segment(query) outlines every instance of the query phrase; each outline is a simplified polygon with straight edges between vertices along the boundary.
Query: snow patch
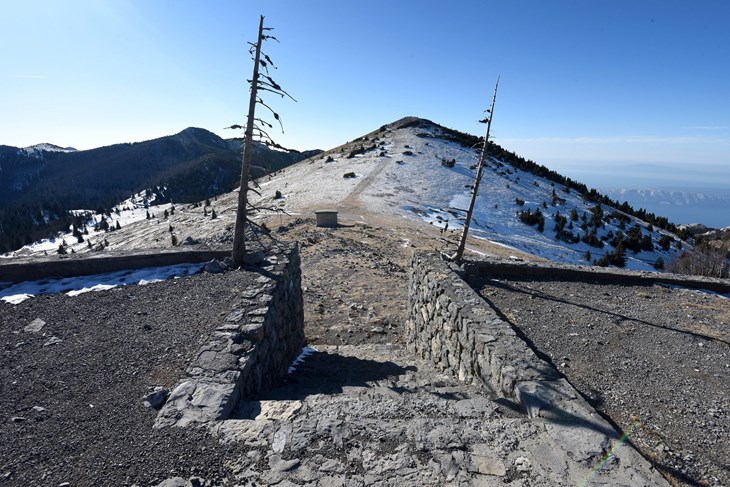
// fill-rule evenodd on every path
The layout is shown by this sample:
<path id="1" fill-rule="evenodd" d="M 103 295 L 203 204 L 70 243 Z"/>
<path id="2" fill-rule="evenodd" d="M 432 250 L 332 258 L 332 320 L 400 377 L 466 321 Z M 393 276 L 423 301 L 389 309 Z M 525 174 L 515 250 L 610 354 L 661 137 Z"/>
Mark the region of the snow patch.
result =
<path id="1" fill-rule="evenodd" d="M 11 285 L 0 290 L 0 300 L 13 304 L 18 304 L 37 295 L 65 293 L 69 296 L 77 296 L 86 292 L 102 291 L 125 285 L 142 285 L 195 274 L 203 270 L 204 264 L 180 264 L 178 265 L 153 267 L 134 270 L 125 270 L 117 272 L 67 278 L 36 280 L 38 281 L 27 281 Z"/>

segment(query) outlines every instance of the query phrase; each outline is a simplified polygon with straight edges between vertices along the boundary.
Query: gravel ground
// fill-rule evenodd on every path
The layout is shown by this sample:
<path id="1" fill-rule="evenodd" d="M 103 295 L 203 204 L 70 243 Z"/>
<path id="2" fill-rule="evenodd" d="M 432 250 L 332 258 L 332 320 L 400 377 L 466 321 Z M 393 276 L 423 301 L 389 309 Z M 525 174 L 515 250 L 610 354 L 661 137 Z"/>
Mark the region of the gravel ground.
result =
<path id="1" fill-rule="evenodd" d="M 472 284 L 487 301 L 526 336 L 536 350 L 553 363 L 595 407 L 626 432 L 637 419 L 640 423 L 630 438 L 656 466 L 673 478 L 677 485 L 730 486 L 730 318 L 730 299 L 705 293 L 657 286 L 643 287 L 579 282 L 495 280 L 483 279 Z"/>
<path id="2" fill-rule="evenodd" d="M 203 274 L 144 286 L 131 286 L 72 297 L 57 295 L 34 298 L 16 306 L 0 303 L 0 485 L 57 485 L 70 481 L 72 486 L 95 485 L 153 485 L 172 476 L 198 476 L 210 481 L 222 480 L 228 474 L 223 467 L 227 451 L 202 430 L 189 428 L 151 429 L 157 412 L 143 405 L 142 398 L 154 385 L 172 387 L 181 378 L 195 351 L 237 299 L 237 292 L 252 275 L 241 272 L 230 272 L 220 275 Z M 24 331 L 37 318 L 46 323 L 38 332 Z"/>

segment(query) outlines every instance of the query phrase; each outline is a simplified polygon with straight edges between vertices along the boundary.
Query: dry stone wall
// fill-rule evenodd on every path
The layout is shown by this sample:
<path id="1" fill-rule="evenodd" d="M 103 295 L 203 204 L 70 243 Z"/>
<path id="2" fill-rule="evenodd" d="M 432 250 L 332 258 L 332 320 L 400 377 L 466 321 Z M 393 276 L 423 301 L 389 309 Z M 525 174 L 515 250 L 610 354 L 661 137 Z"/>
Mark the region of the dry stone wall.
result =
<path id="1" fill-rule="evenodd" d="M 198 352 L 196 358 L 187 370 L 187 377 L 176 386 L 158 414 L 155 424 L 156 428 L 202 424 L 227 418 L 239 400 L 267 388 L 276 380 L 286 375 L 290 365 L 300 353 L 304 344 L 303 311 L 299 249 L 296 243 L 270 256 L 256 268 L 248 271 L 260 274 L 248 288 L 242 291 L 240 303 L 225 316 L 209 341 Z"/>
<path id="2" fill-rule="evenodd" d="M 429 360 L 442 370 L 450 371 L 461 380 L 481 383 L 498 395 L 511 399 L 529 416 L 555 419 L 568 417 L 577 422 L 590 423 L 592 427 L 615 437 L 613 429 L 551 365 L 538 357 L 515 332 L 459 275 L 458 269 L 453 269 L 437 255 L 416 252 L 412 255 L 409 295 L 409 317 L 406 323 L 406 339 L 409 350 L 424 359 Z"/>
<path id="3" fill-rule="evenodd" d="M 509 324 L 503 321 L 461 277 L 436 255 L 413 253 L 409 297 L 409 319 L 407 323 L 406 339 L 410 350 L 422 358 L 429 359 L 442 370 L 451 369 L 462 381 L 480 381 L 500 395 L 511 396 L 518 380 L 553 380 L 557 378 L 557 370 L 537 357 L 516 334 Z"/>

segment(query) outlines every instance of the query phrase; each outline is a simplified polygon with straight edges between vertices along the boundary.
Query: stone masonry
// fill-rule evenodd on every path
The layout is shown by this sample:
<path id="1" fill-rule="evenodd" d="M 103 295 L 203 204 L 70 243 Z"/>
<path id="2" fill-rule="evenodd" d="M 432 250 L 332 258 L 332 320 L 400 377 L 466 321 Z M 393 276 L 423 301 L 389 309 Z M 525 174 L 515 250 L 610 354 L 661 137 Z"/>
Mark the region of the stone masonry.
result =
<path id="1" fill-rule="evenodd" d="M 408 348 L 420 358 L 431 361 L 438 368 L 451 373 L 464 382 L 477 382 L 521 409 L 530 419 L 544 421 L 548 432 L 573 461 L 586 465 L 597 465 L 620 441 L 620 436 L 610 424 L 600 416 L 555 368 L 538 357 L 515 332 L 508 323 L 504 322 L 458 274 L 437 255 L 414 252 L 412 257 L 409 296 L 409 317 L 406 324 L 406 340 Z M 651 465 L 632 448 L 624 448 L 614 453 L 626 465 L 630 464 L 651 475 L 635 485 L 667 485 Z"/>
<path id="2" fill-rule="evenodd" d="M 208 342 L 200 348 L 195 359 L 187 370 L 187 377 L 174 388 L 155 421 L 155 428 L 207 423 L 228 418 L 238 401 L 271 386 L 274 381 L 286 375 L 290 364 L 300 353 L 304 344 L 303 309 L 299 247 L 294 244 L 268 256 L 259 267 L 245 271 L 261 274 L 242 294 L 243 300 L 223 318 Z"/>

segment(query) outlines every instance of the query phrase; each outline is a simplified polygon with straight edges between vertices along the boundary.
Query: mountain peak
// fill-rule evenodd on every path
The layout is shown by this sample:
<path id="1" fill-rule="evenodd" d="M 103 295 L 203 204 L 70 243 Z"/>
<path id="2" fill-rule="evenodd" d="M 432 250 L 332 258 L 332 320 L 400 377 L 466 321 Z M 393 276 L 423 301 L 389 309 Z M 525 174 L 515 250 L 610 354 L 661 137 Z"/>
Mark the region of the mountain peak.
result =
<path id="1" fill-rule="evenodd" d="M 47 143 L 41 143 L 30 146 L 22 148 L 28 152 L 44 151 L 47 152 L 73 152 L 77 150 L 72 147 L 61 147 L 53 144 Z"/>
<path id="2" fill-rule="evenodd" d="M 205 129 L 196 127 L 188 127 L 172 137 L 186 145 L 200 145 L 216 147 L 221 147 L 219 148 L 227 147 L 227 143 L 219 136 Z"/>
<path id="3" fill-rule="evenodd" d="M 439 126 L 430 120 L 414 116 L 407 116 L 386 125 L 392 129 L 399 129 L 411 127 L 417 127 L 426 128 Z"/>

